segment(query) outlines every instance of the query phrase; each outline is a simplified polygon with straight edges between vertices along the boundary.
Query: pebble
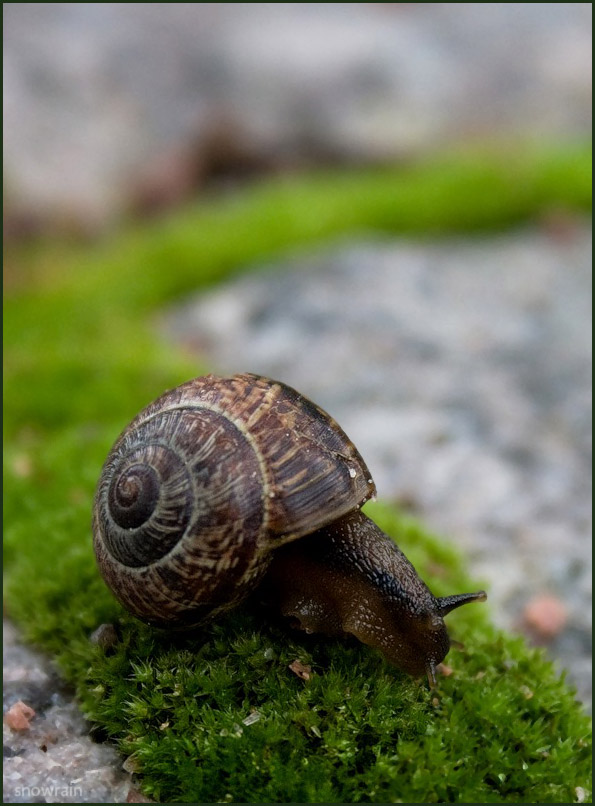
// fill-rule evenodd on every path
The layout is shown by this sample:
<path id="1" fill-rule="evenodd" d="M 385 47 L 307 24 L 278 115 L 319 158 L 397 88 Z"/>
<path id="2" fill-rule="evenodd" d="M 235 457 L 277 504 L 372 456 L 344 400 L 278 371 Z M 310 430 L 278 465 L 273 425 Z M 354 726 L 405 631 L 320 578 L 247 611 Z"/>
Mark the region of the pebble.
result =
<path id="1" fill-rule="evenodd" d="M 26 704 L 19 700 L 10 707 L 4 715 L 4 722 L 12 731 L 23 731 L 30 729 L 30 721 L 35 715 L 35 711 Z"/>
<path id="2" fill-rule="evenodd" d="M 539 639 L 547 641 L 557 636 L 565 628 L 568 618 L 567 607 L 559 597 L 548 594 L 542 594 L 531 599 L 524 608 L 523 615 L 523 621 L 528 630 L 535 633 Z"/>

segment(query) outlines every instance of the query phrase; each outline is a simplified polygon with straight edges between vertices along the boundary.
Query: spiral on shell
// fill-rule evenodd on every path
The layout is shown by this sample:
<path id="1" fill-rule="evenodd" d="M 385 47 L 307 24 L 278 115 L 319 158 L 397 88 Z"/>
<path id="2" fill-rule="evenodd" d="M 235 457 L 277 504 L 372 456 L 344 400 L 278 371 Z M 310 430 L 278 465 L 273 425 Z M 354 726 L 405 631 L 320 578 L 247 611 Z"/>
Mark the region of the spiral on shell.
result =
<path id="1" fill-rule="evenodd" d="M 95 497 L 93 523 L 95 553 L 105 581 L 125 607 L 145 621 L 162 626 L 189 627 L 237 604 L 258 584 L 270 562 L 273 548 L 317 530 L 361 505 L 376 492 L 367 467 L 352 443 L 331 416 L 289 387 L 255 375 L 245 374 L 226 378 L 208 376 L 185 383 L 149 404 L 130 424 L 116 442 L 104 466 Z"/>

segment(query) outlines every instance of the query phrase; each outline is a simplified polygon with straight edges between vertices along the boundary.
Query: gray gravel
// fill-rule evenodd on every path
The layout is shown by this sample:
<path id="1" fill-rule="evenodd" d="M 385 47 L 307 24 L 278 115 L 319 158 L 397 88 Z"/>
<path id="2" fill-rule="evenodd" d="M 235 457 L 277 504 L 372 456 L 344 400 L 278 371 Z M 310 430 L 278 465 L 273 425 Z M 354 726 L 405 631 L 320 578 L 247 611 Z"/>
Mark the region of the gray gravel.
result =
<path id="1" fill-rule="evenodd" d="M 504 628 L 520 628 L 524 608 L 537 594 L 554 594 L 568 611 L 568 624 L 550 644 L 551 655 L 562 662 L 587 705 L 591 695 L 591 535 L 590 501 L 591 387 L 591 231 L 581 227 L 570 237 L 558 241 L 543 231 L 524 231 L 476 241 L 452 239 L 428 243 L 409 241 L 363 241 L 335 246 L 256 270 L 167 312 L 158 323 L 169 338 L 191 350 L 221 372 L 250 371 L 274 377 L 298 388 L 334 415 L 359 448 L 374 476 L 380 498 L 404 502 L 435 530 L 463 548 L 475 576 L 486 581 L 494 620 Z"/>
<path id="2" fill-rule="evenodd" d="M 11 209 L 93 229 L 116 219 L 131 201 L 131 184 L 138 182 L 140 195 L 176 199 L 209 168 L 205 163 L 241 154 L 271 165 L 329 160 L 365 160 L 412 155 L 449 142 L 512 136 L 591 136 L 592 3 L 359 4 L 355 3 L 4 3 L 4 186 Z"/>
<path id="3" fill-rule="evenodd" d="M 50 660 L 19 642 L 18 634 L 10 624 L 4 622 L 4 646 L 3 703 L 5 711 L 21 700 L 36 711 L 28 731 L 14 731 L 3 724 L 4 780 L 3 801 L 14 803 L 74 803 L 125 802 L 132 787 L 130 775 L 122 770 L 122 760 L 114 749 L 105 744 L 94 743 L 89 737 L 89 725 L 83 718 L 70 692 L 64 689 Z"/>

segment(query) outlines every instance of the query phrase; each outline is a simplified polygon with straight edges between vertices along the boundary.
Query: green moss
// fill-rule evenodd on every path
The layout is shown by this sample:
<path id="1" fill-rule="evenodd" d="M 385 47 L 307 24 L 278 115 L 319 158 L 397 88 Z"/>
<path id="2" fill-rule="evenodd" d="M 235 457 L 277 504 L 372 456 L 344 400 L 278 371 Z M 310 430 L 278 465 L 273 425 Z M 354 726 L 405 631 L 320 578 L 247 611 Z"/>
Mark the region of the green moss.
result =
<path id="1" fill-rule="evenodd" d="M 99 664 L 89 680 L 91 707 L 143 772 L 146 791 L 157 798 L 177 801 L 294 802 L 533 802 L 573 802 L 575 786 L 588 783 L 589 739 L 587 729 L 571 717 L 572 702 L 565 687 L 544 672 L 543 660 L 491 631 L 477 638 L 465 657 L 453 651 L 453 675 L 442 680 L 436 696 L 385 666 L 379 658 L 360 647 L 345 647 L 320 641 L 297 642 L 253 619 L 235 616 L 184 647 L 172 648 L 136 635 L 134 665 L 124 651 Z M 311 665 L 313 674 L 306 683 L 290 672 L 287 665 L 297 657 Z M 540 691 L 531 696 L 527 683 L 535 673 L 540 681 Z"/>
<path id="2" fill-rule="evenodd" d="M 449 654 L 452 676 L 442 678 L 436 693 L 387 666 L 378 654 L 358 644 L 297 635 L 254 608 L 235 613 L 193 636 L 173 640 L 142 626 L 122 613 L 96 573 L 90 540 L 90 502 L 103 459 L 118 432 L 138 409 L 162 391 L 206 369 L 156 341 L 149 328 L 151 310 L 182 293 L 218 280 L 248 264 L 327 238 L 370 231 L 430 234 L 501 227 L 561 208 L 584 210 L 590 201 L 588 147 L 454 156 L 411 167 L 277 180 L 252 188 L 236 198 L 202 203 L 162 222 L 127 230 L 110 243 L 84 249 L 52 243 L 7 256 L 12 287 L 5 304 L 5 594 L 8 611 L 30 638 L 55 655 L 93 721 L 133 759 L 148 793 L 163 800 L 310 802 L 572 802 L 578 787 L 590 790 L 590 723 L 543 655 L 491 627 L 486 606 L 470 606 L 447 617 L 454 637 L 464 640 L 467 649 Z M 416 522 L 392 508 L 376 505 L 373 516 L 396 538 L 437 595 L 473 589 L 457 556 Z M 112 655 L 90 645 L 88 635 L 99 623 L 119 622 L 123 640 Z M 287 668 L 295 658 L 313 667 L 311 679 L 303 681 Z"/>

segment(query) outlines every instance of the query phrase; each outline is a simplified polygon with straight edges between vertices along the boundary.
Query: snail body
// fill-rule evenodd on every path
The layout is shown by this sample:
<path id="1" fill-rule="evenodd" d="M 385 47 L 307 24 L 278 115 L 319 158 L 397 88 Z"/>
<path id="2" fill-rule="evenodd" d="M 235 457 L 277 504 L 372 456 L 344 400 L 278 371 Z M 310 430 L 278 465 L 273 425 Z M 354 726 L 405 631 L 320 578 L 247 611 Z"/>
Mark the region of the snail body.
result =
<path id="1" fill-rule="evenodd" d="M 306 631 L 339 636 L 351 633 L 363 643 L 380 650 L 388 661 L 413 676 L 427 675 L 431 685 L 435 684 L 435 668 L 448 654 L 450 643 L 443 617 L 453 609 L 468 602 L 486 600 L 484 591 L 438 598 L 434 597 L 406 557 L 389 537 L 361 511 L 355 511 L 294 544 L 283 547 L 276 553 L 263 584 L 266 593 L 285 616 L 292 617 L 298 627 Z"/>
<path id="2" fill-rule="evenodd" d="M 486 599 L 483 592 L 436 600 L 397 547 L 359 508 L 375 494 L 375 487 L 362 457 L 342 429 L 327 413 L 287 385 L 249 373 L 225 378 L 211 375 L 194 379 L 164 394 L 137 415 L 116 441 L 106 461 L 96 491 L 93 512 L 94 546 L 99 569 L 116 598 L 134 615 L 155 626 L 182 629 L 194 627 L 239 604 L 262 583 L 265 593 L 304 630 L 332 634 L 352 633 L 363 642 L 379 648 L 390 662 L 413 675 L 426 673 L 433 684 L 435 666 L 444 658 L 450 646 L 442 615 L 463 602 Z"/>

